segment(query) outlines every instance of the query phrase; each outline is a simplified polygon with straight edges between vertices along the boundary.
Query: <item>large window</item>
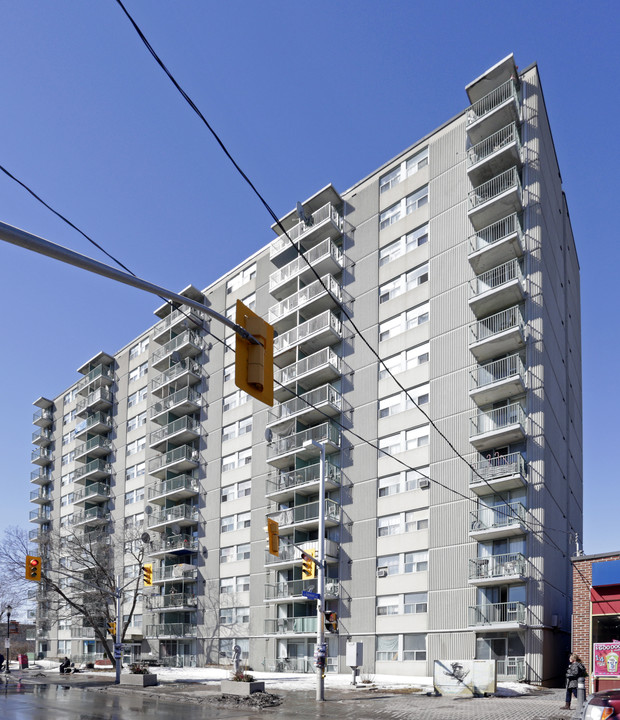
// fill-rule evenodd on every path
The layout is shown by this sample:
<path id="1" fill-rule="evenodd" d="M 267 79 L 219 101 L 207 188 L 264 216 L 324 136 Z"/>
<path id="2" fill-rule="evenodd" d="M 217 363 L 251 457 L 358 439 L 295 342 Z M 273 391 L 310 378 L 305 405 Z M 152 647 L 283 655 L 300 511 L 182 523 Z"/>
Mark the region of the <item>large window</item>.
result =
<path id="1" fill-rule="evenodd" d="M 376 612 L 378 616 L 385 615 L 422 614 L 427 612 L 427 592 L 415 592 L 402 594 L 379 596 L 377 598 Z"/>
<path id="2" fill-rule="evenodd" d="M 424 263 L 407 272 L 380 286 L 379 291 L 379 302 L 382 303 L 395 298 L 408 291 L 428 281 L 429 277 L 428 270 L 428 263 Z"/>
<path id="3" fill-rule="evenodd" d="M 383 497 L 418 489 L 420 488 L 420 482 L 427 480 L 430 468 L 427 466 L 416 470 L 404 471 L 379 478 L 378 483 L 378 496 Z"/>
<path id="4" fill-rule="evenodd" d="M 378 537 L 414 532 L 428 528 L 428 508 L 392 514 L 377 518 L 377 533 Z"/>
<path id="5" fill-rule="evenodd" d="M 428 301 L 385 321 L 379 325 L 379 341 L 382 342 L 424 323 L 429 320 L 429 312 L 430 306 Z"/>
<path id="6" fill-rule="evenodd" d="M 379 252 L 379 266 L 381 267 L 415 249 L 427 243 L 429 239 L 429 226 L 426 224 L 404 235 L 381 248 Z"/>
<path id="7" fill-rule="evenodd" d="M 405 198 L 402 199 L 382 212 L 379 217 L 380 229 L 385 229 L 407 215 L 422 207 L 428 203 L 429 195 L 428 185 L 427 184 Z"/>
<path id="8" fill-rule="evenodd" d="M 146 386 L 133 393 L 128 396 L 128 401 L 127 403 L 128 407 L 132 407 L 136 405 L 146 399 L 147 395 L 147 386 Z"/>
<path id="9" fill-rule="evenodd" d="M 404 179 L 416 173 L 420 170 L 428 165 L 429 159 L 429 149 L 427 147 L 400 163 L 397 167 L 381 177 L 379 183 L 381 193 L 385 192 L 399 183 Z"/>
<path id="10" fill-rule="evenodd" d="M 238 272 L 227 281 L 226 288 L 227 295 L 235 291 L 248 282 L 256 276 L 256 265 L 255 263 Z"/>
<path id="11" fill-rule="evenodd" d="M 388 417 L 413 408 L 428 404 L 429 400 L 430 384 L 425 384 L 410 389 L 406 392 L 401 392 L 379 400 L 378 408 L 379 418 Z"/>
<path id="12" fill-rule="evenodd" d="M 252 417 L 250 416 L 224 426 L 222 429 L 222 441 L 230 440 L 231 439 L 242 436 L 252 431 Z"/>
<path id="13" fill-rule="evenodd" d="M 252 451 L 251 447 L 223 457 L 222 460 L 222 472 L 229 471 L 251 463 L 252 457 Z"/>
<path id="14" fill-rule="evenodd" d="M 376 662 L 425 661 L 427 656 L 426 649 L 426 634 L 404 634 L 402 635 L 377 635 L 376 656 Z"/>
<path id="15" fill-rule="evenodd" d="M 249 395 L 242 390 L 238 390 L 223 397 L 223 411 L 231 410 L 245 403 L 249 400 Z"/>
<path id="16" fill-rule="evenodd" d="M 130 348 L 129 359 L 132 359 L 138 356 L 147 350 L 149 346 L 149 338 L 146 338 L 141 341 L 135 345 Z"/>
<path id="17" fill-rule="evenodd" d="M 405 634 L 403 637 L 403 661 L 426 661 L 426 635 L 420 634 Z"/>
<path id="18" fill-rule="evenodd" d="M 429 425 L 427 424 L 404 431 L 380 438 L 378 443 L 379 447 L 379 457 L 391 455 L 425 446 L 429 444 L 430 436 Z"/>
<path id="19" fill-rule="evenodd" d="M 423 572 L 428 570 L 428 550 L 421 550 L 419 551 L 407 552 L 377 557 L 377 566 L 378 576 L 404 574 Z"/>
<path id="20" fill-rule="evenodd" d="M 129 372 L 129 376 L 128 381 L 130 384 L 134 382 L 148 373 L 148 361 L 146 361 Z"/>

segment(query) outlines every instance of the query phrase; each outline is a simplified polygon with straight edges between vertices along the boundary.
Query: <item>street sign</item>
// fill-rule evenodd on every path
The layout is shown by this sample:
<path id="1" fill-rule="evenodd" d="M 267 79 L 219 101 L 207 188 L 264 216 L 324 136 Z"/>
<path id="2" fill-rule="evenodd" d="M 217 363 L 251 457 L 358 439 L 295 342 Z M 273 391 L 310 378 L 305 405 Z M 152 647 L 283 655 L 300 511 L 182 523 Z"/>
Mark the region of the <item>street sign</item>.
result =
<path id="1" fill-rule="evenodd" d="M 302 591 L 302 595 L 307 598 L 316 600 L 320 599 L 320 595 L 319 593 L 315 593 L 308 591 Z"/>
<path id="2" fill-rule="evenodd" d="M 5 638 L 5 648 L 10 648 L 10 638 Z"/>

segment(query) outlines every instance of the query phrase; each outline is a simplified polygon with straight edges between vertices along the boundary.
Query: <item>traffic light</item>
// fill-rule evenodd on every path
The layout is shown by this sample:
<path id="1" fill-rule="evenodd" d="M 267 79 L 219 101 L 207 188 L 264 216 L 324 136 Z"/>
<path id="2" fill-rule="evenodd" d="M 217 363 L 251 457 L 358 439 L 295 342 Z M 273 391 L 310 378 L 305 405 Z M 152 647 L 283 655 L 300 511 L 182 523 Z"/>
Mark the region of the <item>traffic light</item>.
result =
<path id="1" fill-rule="evenodd" d="M 25 563 L 25 578 L 28 580 L 40 582 L 41 578 L 42 560 L 40 556 L 31 556 L 27 555 Z"/>
<path id="2" fill-rule="evenodd" d="M 152 582 L 153 576 L 153 568 L 152 563 L 148 563 L 143 565 L 143 582 L 145 587 L 150 587 L 154 583 Z"/>
<path id="3" fill-rule="evenodd" d="M 338 616 L 336 612 L 327 612 L 325 616 L 325 627 L 328 632 L 333 633 L 338 633 Z"/>
<path id="4" fill-rule="evenodd" d="M 279 555 L 279 524 L 274 520 L 268 518 L 267 522 L 268 542 L 268 550 L 271 555 L 278 557 Z"/>
<path id="5" fill-rule="evenodd" d="M 315 577 L 316 573 L 316 564 L 313 559 L 316 555 L 316 550 L 311 550 L 307 552 L 302 552 L 302 579 L 311 579 Z"/>
<path id="6" fill-rule="evenodd" d="M 236 309 L 236 323 L 259 341 L 259 345 L 253 343 L 237 334 L 236 339 L 235 376 L 235 383 L 238 387 L 267 405 L 273 406 L 273 351 L 274 331 L 273 327 L 252 311 L 239 300 L 237 300 Z"/>
<path id="7" fill-rule="evenodd" d="M 110 635 L 114 637 L 116 637 L 116 621 L 109 621 L 107 624 L 107 630 Z"/>

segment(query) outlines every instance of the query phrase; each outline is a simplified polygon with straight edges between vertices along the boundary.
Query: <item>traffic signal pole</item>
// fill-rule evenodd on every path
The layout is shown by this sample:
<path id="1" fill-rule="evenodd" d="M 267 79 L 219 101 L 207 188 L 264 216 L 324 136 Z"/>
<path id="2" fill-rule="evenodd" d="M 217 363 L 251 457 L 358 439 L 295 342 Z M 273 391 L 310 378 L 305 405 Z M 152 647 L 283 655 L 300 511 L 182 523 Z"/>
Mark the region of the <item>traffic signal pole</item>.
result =
<path id="1" fill-rule="evenodd" d="M 116 632 L 114 652 L 115 662 L 115 684 L 119 685 L 122 665 L 122 650 L 120 652 L 122 632 L 122 599 L 121 576 L 117 574 L 117 579 L 115 592 L 116 602 Z"/>

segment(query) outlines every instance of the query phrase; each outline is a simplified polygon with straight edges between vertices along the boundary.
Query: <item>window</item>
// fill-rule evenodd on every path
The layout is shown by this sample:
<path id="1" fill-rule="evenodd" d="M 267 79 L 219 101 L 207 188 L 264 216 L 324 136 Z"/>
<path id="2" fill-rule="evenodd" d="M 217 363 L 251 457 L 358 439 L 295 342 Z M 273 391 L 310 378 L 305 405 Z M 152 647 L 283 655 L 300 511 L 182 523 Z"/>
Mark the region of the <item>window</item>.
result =
<path id="1" fill-rule="evenodd" d="M 141 487 L 134 490 L 125 493 L 125 505 L 132 504 L 144 500 L 144 487 Z"/>
<path id="2" fill-rule="evenodd" d="M 234 608 L 220 608 L 219 616 L 219 620 L 220 624 L 224 625 L 229 624 L 233 624 L 234 620 Z"/>
<path id="3" fill-rule="evenodd" d="M 125 579 L 130 579 L 135 578 L 140 576 L 141 572 L 141 565 L 136 563 L 128 566 L 125 566 L 123 575 Z"/>
<path id="4" fill-rule="evenodd" d="M 379 341 L 381 342 L 396 336 L 407 330 L 411 329 L 428 321 L 429 319 L 429 303 L 423 303 L 395 317 L 385 321 L 379 325 Z"/>
<path id="5" fill-rule="evenodd" d="M 405 634 L 403 637 L 403 661 L 426 661 L 426 635 L 420 634 Z"/>
<path id="6" fill-rule="evenodd" d="M 145 386 L 139 390 L 128 396 L 128 407 L 132 407 L 136 405 L 140 402 L 146 399 L 147 395 L 147 386 Z"/>
<path id="7" fill-rule="evenodd" d="M 399 202 L 382 212 L 379 219 L 380 225 L 381 230 L 385 229 L 391 225 L 399 220 L 401 216 L 401 200 Z"/>
<path id="8" fill-rule="evenodd" d="M 399 613 L 399 599 L 398 595 L 377 597 L 377 615 L 395 615 Z"/>
<path id="9" fill-rule="evenodd" d="M 249 592 L 250 588 L 250 576 L 249 575 L 245 576 L 241 576 L 236 578 L 235 588 L 236 592 Z"/>
<path id="10" fill-rule="evenodd" d="M 223 411 L 231 410 L 245 403 L 249 400 L 248 394 L 241 390 L 238 390 L 233 393 L 223 397 Z"/>
<path id="11" fill-rule="evenodd" d="M 429 277 L 429 267 L 428 263 L 424 263 L 406 273 L 406 290 L 409 291 L 428 281 Z"/>
<path id="12" fill-rule="evenodd" d="M 130 371 L 129 376 L 129 384 L 137 380 L 142 377 L 148 373 L 148 361 L 143 363 L 134 369 Z"/>
<path id="13" fill-rule="evenodd" d="M 73 438 L 73 434 L 74 433 L 71 432 L 63 434 L 62 439 L 62 445 L 64 446 L 70 443 Z"/>
<path id="14" fill-rule="evenodd" d="M 406 431 L 406 449 L 410 450 L 428 445 L 430 437 L 429 430 L 429 425 L 425 425 Z"/>
<path id="15" fill-rule="evenodd" d="M 402 451 L 401 442 L 401 432 L 379 439 L 379 457 L 396 454 Z"/>
<path id="16" fill-rule="evenodd" d="M 221 533 L 223 533 L 235 530 L 235 518 L 234 514 L 229 516 L 221 517 L 221 524 L 220 529 Z"/>
<path id="17" fill-rule="evenodd" d="M 397 554 L 396 555 L 382 556 L 377 557 L 377 569 L 382 568 L 386 570 L 388 575 L 392 575 L 399 574 L 401 565 L 400 560 L 401 556 Z"/>
<path id="18" fill-rule="evenodd" d="M 250 580 L 249 576 L 240 576 L 238 577 L 222 578 L 220 582 L 220 594 L 231 594 L 239 592 L 249 592 L 250 586 Z"/>
<path id="19" fill-rule="evenodd" d="M 406 213 L 407 215 L 422 207 L 428 203 L 428 197 L 429 195 L 428 184 L 414 193 L 410 195 L 405 199 L 406 203 Z"/>
<path id="20" fill-rule="evenodd" d="M 146 437 L 141 437 L 127 444 L 126 448 L 126 452 L 127 456 L 133 455 L 145 449 Z"/>
<path id="21" fill-rule="evenodd" d="M 65 465 L 69 463 L 74 461 L 75 455 L 75 451 L 70 451 L 69 453 L 62 455 L 61 460 L 61 465 Z"/>
<path id="22" fill-rule="evenodd" d="M 235 579 L 231 577 L 232 578 L 222 578 L 220 581 L 220 594 L 233 594 L 235 591 L 234 587 L 234 583 Z"/>
<path id="23" fill-rule="evenodd" d="M 224 472 L 241 467 L 251 463 L 252 457 L 252 448 L 247 448 L 226 456 L 222 457 L 222 472 Z"/>
<path id="24" fill-rule="evenodd" d="M 406 593 L 404 596 L 404 614 L 418 614 L 427 612 L 427 592 L 418 592 L 416 593 Z"/>
<path id="25" fill-rule="evenodd" d="M 393 187 L 401 181 L 401 169 L 400 165 L 393 170 L 382 177 L 379 182 L 380 188 L 380 193 L 385 192 Z"/>
<path id="26" fill-rule="evenodd" d="M 423 509 L 412 511 L 392 514 L 377 518 L 377 533 L 378 537 L 383 537 L 398 534 L 414 532 L 428 528 L 428 509 Z"/>
<path id="27" fill-rule="evenodd" d="M 395 514 L 393 515 L 381 517 L 377 519 L 377 533 L 378 537 L 382 537 L 401 533 L 401 514 Z"/>
<path id="28" fill-rule="evenodd" d="M 242 301 L 250 310 L 254 310 L 255 309 L 256 301 L 256 293 L 251 293 L 251 294 L 242 299 Z"/>
<path id="29" fill-rule="evenodd" d="M 379 367 L 379 381 L 388 377 L 390 372 L 395 375 L 403 371 L 403 352 L 390 357 L 383 360 Z"/>
<path id="30" fill-rule="evenodd" d="M 145 463 L 144 462 L 134 465 L 130 466 L 126 468 L 126 480 L 130 480 L 144 475 L 145 473 Z"/>
<path id="31" fill-rule="evenodd" d="M 427 147 L 410 158 L 406 162 L 406 176 L 409 177 L 428 165 L 429 160 L 428 159 L 429 151 Z"/>
<path id="32" fill-rule="evenodd" d="M 408 370 L 425 363 L 429 361 L 430 355 L 430 343 L 424 343 L 406 351 L 406 364 L 405 369 Z"/>
<path id="33" fill-rule="evenodd" d="M 74 499 L 74 493 L 72 492 L 61 496 L 61 507 L 66 506 L 73 503 Z"/>
<path id="34" fill-rule="evenodd" d="M 409 214 L 422 207 L 428 203 L 429 192 L 428 185 L 426 185 L 399 201 L 382 212 L 379 217 L 380 229 L 385 229 L 396 222 L 402 217 Z"/>
<path id="35" fill-rule="evenodd" d="M 399 183 L 403 179 L 412 175 L 428 165 L 428 147 L 425 148 L 401 163 L 394 169 L 379 179 L 380 193 L 385 192 Z"/>
<path id="36" fill-rule="evenodd" d="M 225 383 L 233 379 L 234 379 L 235 366 L 234 364 L 230 364 L 224 368 L 224 375 L 223 379 Z"/>
<path id="37" fill-rule="evenodd" d="M 251 491 L 251 480 L 241 482 L 226 486 L 221 489 L 221 502 L 226 502 L 241 498 L 250 495 Z"/>
<path id="38" fill-rule="evenodd" d="M 428 570 L 428 551 L 419 551 L 415 552 L 404 553 L 404 573 L 424 572 Z"/>
<path id="39" fill-rule="evenodd" d="M 253 279 L 256 275 L 256 264 L 254 263 L 241 271 L 228 280 L 226 286 L 226 292 L 229 294 L 235 291 L 243 285 Z"/>
<path id="40" fill-rule="evenodd" d="M 75 420 L 77 411 L 75 408 L 68 413 L 63 416 L 63 425 L 66 425 Z"/>
<path id="41" fill-rule="evenodd" d="M 250 558 L 250 543 L 239 545 L 220 548 L 220 563 L 233 562 Z"/>
<path id="42" fill-rule="evenodd" d="M 222 533 L 249 528 L 250 524 L 251 512 L 246 512 L 233 515 L 222 517 L 221 522 L 221 531 Z"/>
<path id="43" fill-rule="evenodd" d="M 376 661 L 398 661 L 398 635 L 377 635 L 376 656 Z"/>
<path id="44" fill-rule="evenodd" d="M 141 341 L 135 345 L 130 348 L 129 359 L 132 359 L 138 356 L 147 350 L 149 346 L 149 338 L 146 338 Z"/>
<path id="45" fill-rule="evenodd" d="M 61 476 L 61 487 L 73 482 L 75 475 L 75 471 L 72 471 L 68 473 Z"/>
<path id="46" fill-rule="evenodd" d="M 127 432 L 134 430 L 146 424 L 147 416 L 146 411 L 134 416 L 127 421 Z"/>
<path id="47" fill-rule="evenodd" d="M 252 430 L 252 418 L 251 416 L 231 424 L 227 425 L 222 428 L 222 441 L 224 441 L 238 437 L 251 432 Z"/>
<path id="48" fill-rule="evenodd" d="M 379 304 L 395 298 L 408 291 L 428 281 L 429 277 L 428 272 L 428 263 L 424 263 L 380 286 L 379 291 Z"/>
<path id="49" fill-rule="evenodd" d="M 405 512 L 405 532 L 414 532 L 420 530 L 428 529 L 428 523 L 427 510 L 417 510 L 413 511 Z"/>
<path id="50" fill-rule="evenodd" d="M 422 324 L 429 320 L 429 310 L 430 306 L 429 303 L 424 303 L 413 308 L 406 313 L 406 328 L 407 330 Z"/>
<path id="51" fill-rule="evenodd" d="M 428 478 L 429 467 L 424 467 L 417 470 L 405 471 L 380 478 L 378 481 L 378 496 L 382 497 L 418 489 L 420 488 L 420 480 Z"/>
<path id="52" fill-rule="evenodd" d="M 144 524 L 144 512 L 133 515 L 126 516 L 124 526 L 126 531 L 130 530 L 134 530 L 138 531 L 142 529 Z"/>

